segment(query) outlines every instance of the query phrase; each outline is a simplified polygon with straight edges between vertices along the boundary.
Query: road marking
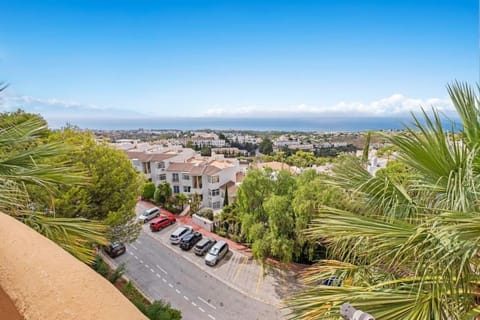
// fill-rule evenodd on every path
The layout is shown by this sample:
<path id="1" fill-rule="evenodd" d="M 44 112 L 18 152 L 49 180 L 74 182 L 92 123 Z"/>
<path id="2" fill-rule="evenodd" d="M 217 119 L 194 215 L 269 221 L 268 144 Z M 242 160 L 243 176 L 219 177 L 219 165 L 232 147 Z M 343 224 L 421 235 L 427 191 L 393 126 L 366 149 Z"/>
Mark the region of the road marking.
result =
<path id="1" fill-rule="evenodd" d="M 150 267 L 146 264 L 145 267 L 148 268 Z"/>
<path id="2" fill-rule="evenodd" d="M 141 241 L 137 239 L 136 241 L 138 244 L 142 244 L 142 242 Z"/>
<path id="3" fill-rule="evenodd" d="M 239 265 L 239 266 L 236 271 L 234 278 L 233 277 L 233 282 L 235 282 L 238 277 L 238 276 L 240 273 L 241 269 L 242 269 L 244 264 L 248 261 L 248 257 L 245 256 L 244 258 L 240 260 Z"/>
<path id="4" fill-rule="evenodd" d="M 263 265 L 262 263 L 259 271 L 257 280 L 255 293 L 258 293 L 259 288 L 260 288 L 261 283 L 263 283 Z"/>
<path id="5" fill-rule="evenodd" d="M 140 260 L 140 263 L 143 264 L 143 260 Z"/>
<path id="6" fill-rule="evenodd" d="M 202 312 L 205 313 L 205 310 L 200 307 L 197 308 Z"/>
<path id="7" fill-rule="evenodd" d="M 170 288 L 174 288 L 174 286 L 170 283 L 168 284 Z"/>
<path id="8" fill-rule="evenodd" d="M 128 253 L 131 255 L 133 255 L 133 253 L 129 251 Z"/>
<path id="9" fill-rule="evenodd" d="M 176 289 L 176 292 L 179 294 L 181 294 L 180 290 Z"/>
<path id="10" fill-rule="evenodd" d="M 209 314 L 208 313 L 208 317 L 214 320 L 215 320 L 215 317 Z"/>
<path id="11" fill-rule="evenodd" d="M 215 306 L 211 304 L 207 301 L 204 299 L 200 297 L 197 297 L 198 299 L 212 308 L 216 310 L 216 307 Z"/>
<path id="12" fill-rule="evenodd" d="M 191 304 L 196 307 L 197 307 L 197 304 L 196 303 L 192 301 Z"/>
<path id="13" fill-rule="evenodd" d="M 155 272 L 151 267 L 150 271 L 153 273 L 155 273 Z"/>
<path id="14" fill-rule="evenodd" d="M 138 260 L 138 258 L 135 254 L 134 258 Z"/>
<path id="15" fill-rule="evenodd" d="M 166 283 L 168 281 L 164 278 L 162 278 L 162 281 Z"/>
<path id="16" fill-rule="evenodd" d="M 158 278 L 162 278 L 161 277 L 157 272 L 156 275 Z"/>
<path id="17" fill-rule="evenodd" d="M 129 245 L 136 250 L 138 250 L 133 244 Z"/>
<path id="18" fill-rule="evenodd" d="M 168 274 L 167 271 L 160 267 L 161 266 L 156 265 L 156 267 L 162 271 L 163 273 Z"/>
<path id="19" fill-rule="evenodd" d="M 185 300 L 189 301 L 189 298 L 187 296 L 183 296 Z"/>

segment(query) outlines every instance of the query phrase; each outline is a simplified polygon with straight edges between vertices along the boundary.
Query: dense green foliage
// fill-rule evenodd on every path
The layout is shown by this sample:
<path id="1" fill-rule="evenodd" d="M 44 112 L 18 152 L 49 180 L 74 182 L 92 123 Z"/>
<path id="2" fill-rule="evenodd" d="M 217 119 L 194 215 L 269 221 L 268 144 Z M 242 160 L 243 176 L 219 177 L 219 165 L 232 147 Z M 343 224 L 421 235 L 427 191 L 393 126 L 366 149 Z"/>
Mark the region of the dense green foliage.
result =
<path id="1" fill-rule="evenodd" d="M 349 207 L 349 199 L 340 189 L 325 184 L 323 176 L 317 174 L 312 170 L 307 170 L 301 175 L 295 176 L 286 171 L 274 172 L 270 170 L 250 170 L 238 190 L 235 203 L 224 208 L 223 213 L 219 216 L 220 224 L 219 233 L 230 236 L 237 241 L 241 240 L 251 245 L 254 257 L 261 260 L 270 257 L 279 259 L 284 262 L 295 261 L 310 263 L 319 258 L 322 252 L 316 241 L 308 240 L 303 231 L 311 220 L 316 210 L 323 205 L 336 205 L 344 207 Z"/>
<path id="2" fill-rule="evenodd" d="M 300 150 L 295 152 L 291 152 L 288 154 L 282 151 L 275 153 L 271 155 L 262 156 L 262 160 L 266 162 L 275 161 L 286 163 L 289 165 L 298 167 L 303 168 L 311 167 L 315 165 L 323 165 L 333 160 L 331 159 L 322 157 L 318 157 L 312 152 L 308 152 Z"/>
<path id="3" fill-rule="evenodd" d="M 151 320 L 182 320 L 181 311 L 171 308 L 170 304 L 166 303 L 157 300 L 150 304 L 146 304 L 139 302 L 135 302 L 135 304 L 143 314 L 144 314 Z"/>
<path id="4" fill-rule="evenodd" d="M 153 198 L 155 203 L 159 204 L 165 207 L 166 204 L 169 199 L 172 195 L 172 190 L 170 184 L 166 182 L 159 184 L 155 190 Z"/>
<path id="5" fill-rule="evenodd" d="M 304 275 L 306 290 L 288 302 L 295 319 L 340 319 L 340 306 L 346 302 L 373 315 L 376 319 L 393 320 L 419 320 L 476 319 L 480 314 L 480 292 L 479 288 L 480 198 L 480 96 L 469 86 L 458 82 L 448 87 L 450 96 L 462 122 L 460 133 L 445 130 L 438 112 L 424 113 L 422 120 L 414 116 L 412 125 L 402 132 L 384 137 L 394 146 L 390 150 L 398 150 L 399 157 L 375 176 L 371 176 L 360 159 L 346 159 L 335 166 L 331 183 L 355 196 L 358 206 L 356 211 L 331 205 L 318 211 L 307 229 L 308 239 L 322 241 L 327 249 L 327 259 L 311 267 Z M 322 280 L 334 277 L 342 284 L 338 287 L 321 285 Z"/>
<path id="6" fill-rule="evenodd" d="M 260 144 L 259 145 L 259 152 L 265 155 L 270 155 L 272 152 L 273 154 L 273 142 L 268 138 L 264 138 Z"/>
<path id="7" fill-rule="evenodd" d="M 156 188 L 154 183 L 152 182 L 146 182 L 143 187 L 142 198 L 144 200 L 151 200 L 153 199 Z"/>
<path id="8" fill-rule="evenodd" d="M 49 135 L 49 141 L 61 141 L 65 144 L 72 146 L 72 150 L 66 157 L 73 162 L 86 173 L 90 179 L 89 184 L 80 186 L 68 186 L 63 188 L 61 193 L 55 200 L 55 206 L 57 214 L 64 217 L 81 217 L 105 222 L 109 227 L 108 237 L 112 241 L 130 242 L 136 238 L 140 229 L 138 224 L 134 223 L 136 201 L 141 189 L 143 182 L 141 177 L 132 166 L 130 161 L 124 152 L 113 148 L 103 142 L 97 142 L 91 132 L 82 132 L 74 128 L 65 128 Z"/>
<path id="9" fill-rule="evenodd" d="M 61 190 L 68 186 L 85 186 L 88 182 L 85 173 L 73 162 L 66 157 L 72 148 L 59 141 L 47 141 L 46 139 L 50 133 L 45 121 L 39 116 L 17 111 L 12 113 L 0 113 L 0 180 L 2 181 L 0 189 L 0 211 L 13 216 L 55 242 L 81 260 L 88 262 L 93 261 L 94 253 L 91 243 L 105 243 L 105 228 L 103 224 L 77 218 L 59 218 L 55 213 L 53 204 L 56 197 L 61 196 Z M 43 206 L 46 202 L 50 206 Z"/>

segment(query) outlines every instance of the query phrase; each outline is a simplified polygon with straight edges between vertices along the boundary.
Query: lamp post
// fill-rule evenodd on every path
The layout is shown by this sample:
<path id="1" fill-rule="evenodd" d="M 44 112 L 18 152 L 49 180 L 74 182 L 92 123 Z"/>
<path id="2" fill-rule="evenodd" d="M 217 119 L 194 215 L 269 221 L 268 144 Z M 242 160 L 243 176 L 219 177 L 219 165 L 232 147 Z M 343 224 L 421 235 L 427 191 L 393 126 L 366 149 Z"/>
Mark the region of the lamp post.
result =
<path id="1" fill-rule="evenodd" d="M 371 315 L 367 313 L 360 310 L 355 309 L 352 305 L 348 303 L 344 303 L 341 307 L 340 309 L 340 313 L 342 317 L 346 320 L 375 320 L 375 318 Z"/>

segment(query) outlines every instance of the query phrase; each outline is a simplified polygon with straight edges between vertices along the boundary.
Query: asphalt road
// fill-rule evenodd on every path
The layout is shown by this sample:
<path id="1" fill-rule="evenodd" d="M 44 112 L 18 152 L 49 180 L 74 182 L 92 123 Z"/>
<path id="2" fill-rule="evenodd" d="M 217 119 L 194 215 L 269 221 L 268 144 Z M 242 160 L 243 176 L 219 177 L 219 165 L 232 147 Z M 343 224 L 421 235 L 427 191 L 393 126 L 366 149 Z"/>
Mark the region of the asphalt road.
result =
<path id="1" fill-rule="evenodd" d="M 248 319 L 282 319 L 281 312 L 275 307 L 249 297 L 234 289 L 213 277 L 188 260 L 183 255 L 187 256 L 191 259 L 200 259 L 192 251 L 184 252 L 177 246 L 162 243 L 142 232 L 136 242 L 131 245 L 127 246 L 127 253 L 115 259 L 115 263 L 125 263 L 127 276 L 136 282 L 140 289 L 153 298 L 169 302 L 173 307 L 181 310 L 183 319 L 190 320 L 208 319 L 213 320 Z M 177 226 L 175 225 L 160 231 L 168 233 L 172 232 Z"/>

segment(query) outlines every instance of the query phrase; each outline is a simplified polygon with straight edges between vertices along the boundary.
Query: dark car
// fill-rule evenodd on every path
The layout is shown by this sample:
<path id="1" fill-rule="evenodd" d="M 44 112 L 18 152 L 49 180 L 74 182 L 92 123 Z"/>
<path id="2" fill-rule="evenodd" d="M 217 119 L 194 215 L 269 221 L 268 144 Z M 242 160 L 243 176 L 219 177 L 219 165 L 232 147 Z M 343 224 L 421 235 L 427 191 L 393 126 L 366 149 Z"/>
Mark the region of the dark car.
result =
<path id="1" fill-rule="evenodd" d="M 105 252 L 111 257 L 114 258 L 119 256 L 125 253 L 126 252 L 126 248 L 124 244 L 122 243 L 114 243 L 109 245 L 104 248 Z"/>
<path id="2" fill-rule="evenodd" d="M 196 244 L 194 248 L 194 253 L 199 256 L 203 256 L 216 242 L 217 241 L 209 238 L 204 238 Z"/>
<path id="3" fill-rule="evenodd" d="M 194 232 L 183 237 L 180 243 L 180 245 L 181 249 L 185 250 L 189 250 L 198 242 L 202 239 L 202 234 L 198 232 Z"/>
<path id="4" fill-rule="evenodd" d="M 170 225 L 174 224 L 176 221 L 175 217 L 171 216 L 161 216 L 159 217 L 154 219 L 150 224 L 150 229 L 152 232 L 159 231 L 160 229 Z"/>

